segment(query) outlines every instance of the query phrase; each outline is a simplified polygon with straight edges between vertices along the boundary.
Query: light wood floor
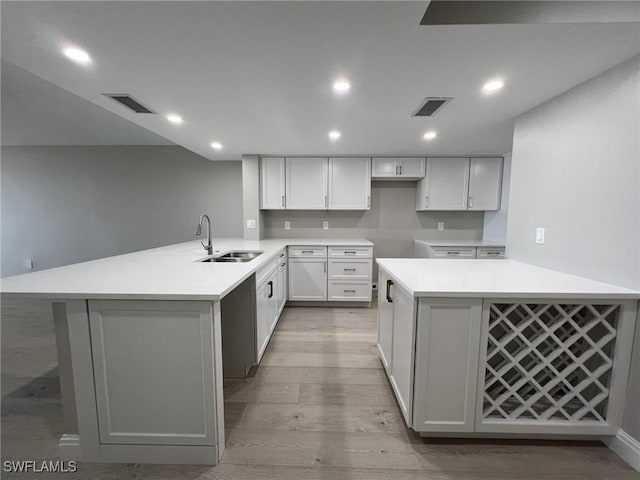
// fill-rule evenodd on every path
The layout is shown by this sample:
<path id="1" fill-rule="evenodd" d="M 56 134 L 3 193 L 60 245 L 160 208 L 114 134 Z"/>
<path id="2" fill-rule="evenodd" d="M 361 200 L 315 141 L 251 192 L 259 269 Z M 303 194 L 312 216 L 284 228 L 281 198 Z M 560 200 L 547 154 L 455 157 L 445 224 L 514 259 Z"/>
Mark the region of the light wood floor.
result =
<path id="1" fill-rule="evenodd" d="M 77 474 L 36 474 L 31 478 L 100 479 L 187 479 L 298 480 L 312 479 L 395 480 L 506 479 L 639 480 L 640 476 L 600 443 L 428 441 L 422 439 L 405 427 L 375 350 L 376 309 L 322 308 L 286 308 L 260 367 L 252 379 L 225 381 L 225 417 L 227 432 L 227 446 L 221 464 L 215 467 L 93 464 L 80 464 Z M 48 302 L 4 299 L 2 308 L 2 460 L 55 459 L 57 438 L 63 431 L 52 321 Z M 30 475 L 20 474 L 14 478 L 27 479 Z"/>

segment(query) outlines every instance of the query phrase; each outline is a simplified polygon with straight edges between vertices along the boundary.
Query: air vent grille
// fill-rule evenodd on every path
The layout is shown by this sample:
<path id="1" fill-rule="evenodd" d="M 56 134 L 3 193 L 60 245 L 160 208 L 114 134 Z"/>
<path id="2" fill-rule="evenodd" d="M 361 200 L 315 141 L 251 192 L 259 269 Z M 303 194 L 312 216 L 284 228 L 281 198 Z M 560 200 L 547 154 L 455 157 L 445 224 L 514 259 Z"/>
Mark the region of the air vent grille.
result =
<path id="1" fill-rule="evenodd" d="M 426 97 L 423 101 L 418 108 L 413 114 L 413 116 L 432 116 L 441 109 L 444 105 L 453 99 L 450 97 Z"/>
<path id="2" fill-rule="evenodd" d="M 107 97 L 115 101 L 136 113 L 146 113 L 144 114 L 155 113 L 152 110 L 145 106 L 128 94 L 103 94 Z"/>

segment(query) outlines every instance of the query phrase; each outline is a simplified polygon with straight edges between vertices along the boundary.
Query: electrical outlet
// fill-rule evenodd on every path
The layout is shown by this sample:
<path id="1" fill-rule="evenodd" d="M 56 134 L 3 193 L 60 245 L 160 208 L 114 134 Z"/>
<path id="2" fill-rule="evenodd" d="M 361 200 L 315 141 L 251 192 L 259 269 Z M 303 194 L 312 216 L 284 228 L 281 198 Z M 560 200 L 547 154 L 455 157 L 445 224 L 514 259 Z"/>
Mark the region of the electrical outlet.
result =
<path id="1" fill-rule="evenodd" d="M 256 220 L 254 219 L 248 219 L 247 222 L 247 229 L 256 229 Z"/>
<path id="2" fill-rule="evenodd" d="M 437 226 L 437 230 L 439 231 L 443 231 L 444 229 L 444 222 L 438 222 Z"/>
<path id="3" fill-rule="evenodd" d="M 33 260 L 27 259 L 25 263 L 26 268 L 29 269 L 29 270 L 34 268 Z"/>
<path id="4" fill-rule="evenodd" d="M 285 230 L 289 230 L 291 229 L 291 225 L 290 221 L 285 221 L 284 224 L 284 228 Z"/>
<path id="5" fill-rule="evenodd" d="M 535 240 L 536 244 L 544 244 L 545 242 L 545 228 L 543 227 L 537 227 L 536 229 L 536 233 Z"/>
<path id="6" fill-rule="evenodd" d="M 324 230 L 328 230 L 329 228 L 329 222 L 327 221 L 323 221 L 323 228 Z"/>

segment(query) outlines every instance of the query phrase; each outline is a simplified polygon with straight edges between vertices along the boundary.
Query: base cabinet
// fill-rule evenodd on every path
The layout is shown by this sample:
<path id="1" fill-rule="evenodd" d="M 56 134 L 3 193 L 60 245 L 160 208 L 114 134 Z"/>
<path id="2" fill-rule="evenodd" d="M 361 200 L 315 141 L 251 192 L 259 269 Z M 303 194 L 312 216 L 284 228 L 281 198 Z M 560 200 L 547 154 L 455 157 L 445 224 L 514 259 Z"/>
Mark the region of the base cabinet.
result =
<path id="1" fill-rule="evenodd" d="M 215 445 L 216 425 L 213 327 L 211 302 L 191 301 L 105 301 L 88 301 L 99 438 L 100 444 L 135 445 Z"/>
<path id="2" fill-rule="evenodd" d="M 289 258 L 289 300 L 294 301 L 325 301 L 327 298 L 327 258 Z"/>
<path id="3" fill-rule="evenodd" d="M 413 426 L 417 432 L 473 432 L 477 377 L 480 330 L 479 320 L 482 310 L 482 299 L 420 299 L 418 304 L 415 369 L 415 402 Z"/>

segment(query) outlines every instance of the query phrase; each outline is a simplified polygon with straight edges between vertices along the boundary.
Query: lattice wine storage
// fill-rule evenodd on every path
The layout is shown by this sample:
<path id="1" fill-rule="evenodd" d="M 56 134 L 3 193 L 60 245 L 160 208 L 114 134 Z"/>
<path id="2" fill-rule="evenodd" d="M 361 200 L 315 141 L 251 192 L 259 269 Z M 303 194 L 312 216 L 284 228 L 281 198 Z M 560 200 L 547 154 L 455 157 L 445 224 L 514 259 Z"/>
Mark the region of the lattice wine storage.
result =
<path id="1" fill-rule="evenodd" d="M 484 376 L 479 383 L 482 387 L 481 422 L 512 424 L 523 423 L 589 425 L 606 424 L 611 390 L 611 382 L 621 305 L 612 304 L 489 303 L 488 323 L 484 323 L 485 353 Z"/>

